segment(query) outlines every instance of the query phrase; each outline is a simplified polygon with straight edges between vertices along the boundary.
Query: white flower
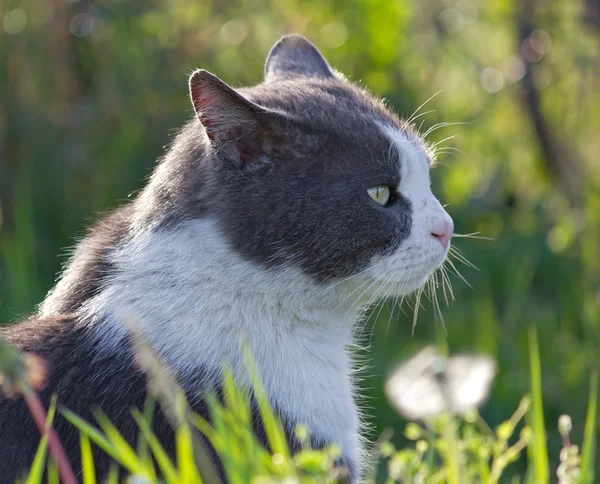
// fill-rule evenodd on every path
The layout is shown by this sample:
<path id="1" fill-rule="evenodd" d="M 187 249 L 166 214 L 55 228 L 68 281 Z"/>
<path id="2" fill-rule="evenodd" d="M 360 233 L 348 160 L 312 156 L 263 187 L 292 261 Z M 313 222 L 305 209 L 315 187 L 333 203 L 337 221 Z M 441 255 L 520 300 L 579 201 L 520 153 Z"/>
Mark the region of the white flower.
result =
<path id="1" fill-rule="evenodd" d="M 446 412 L 463 415 L 468 411 L 479 406 L 487 397 L 496 372 L 496 362 L 489 357 L 478 355 L 458 355 L 447 358 L 440 355 L 435 347 L 430 346 L 425 348 L 398 368 L 387 382 L 385 387 L 388 398 L 401 415 L 410 420 L 426 420 Z"/>

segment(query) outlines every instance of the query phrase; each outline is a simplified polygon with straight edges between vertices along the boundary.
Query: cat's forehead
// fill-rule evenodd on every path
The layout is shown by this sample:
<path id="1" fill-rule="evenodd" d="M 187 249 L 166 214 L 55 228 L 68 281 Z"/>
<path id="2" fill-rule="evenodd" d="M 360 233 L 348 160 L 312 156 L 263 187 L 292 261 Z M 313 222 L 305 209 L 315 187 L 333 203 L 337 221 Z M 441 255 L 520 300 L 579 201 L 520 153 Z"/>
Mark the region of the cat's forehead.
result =
<path id="1" fill-rule="evenodd" d="M 280 128 L 290 134 L 286 141 L 291 148 L 294 139 L 304 150 L 317 149 L 327 151 L 336 165 L 361 170 L 367 178 L 372 171 L 374 175 L 385 174 L 391 183 L 406 169 L 406 165 L 415 163 L 422 164 L 428 171 L 429 161 L 424 144 L 418 135 L 380 100 L 361 88 L 338 79 L 324 80 L 302 78 L 258 86 L 243 90 L 243 94 L 268 109 L 282 112 L 295 122 Z"/>
<path id="2" fill-rule="evenodd" d="M 350 83 L 336 79 L 325 79 L 299 78 L 273 83 L 262 84 L 253 88 L 243 90 L 243 93 L 256 102 L 270 109 L 283 111 L 294 118 L 309 121 L 314 125 L 349 126 L 357 128 L 369 118 L 383 120 L 402 129 L 402 122 L 396 115 L 386 108 L 383 102 L 366 91 Z"/>

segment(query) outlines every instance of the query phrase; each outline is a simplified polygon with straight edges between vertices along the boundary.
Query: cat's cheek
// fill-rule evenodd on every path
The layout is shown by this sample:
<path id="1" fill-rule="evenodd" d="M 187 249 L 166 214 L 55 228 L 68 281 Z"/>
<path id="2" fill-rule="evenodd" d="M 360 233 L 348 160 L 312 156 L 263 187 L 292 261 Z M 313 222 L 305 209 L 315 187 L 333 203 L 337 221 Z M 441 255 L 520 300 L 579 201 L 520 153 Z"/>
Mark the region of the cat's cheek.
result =
<path id="1" fill-rule="evenodd" d="M 443 265 L 448 254 L 453 230 L 453 223 L 451 218 L 430 191 L 422 199 L 413 201 L 412 221 L 410 235 L 404 240 L 390 254 L 375 256 L 372 260 L 367 275 L 381 280 L 388 281 L 394 295 L 400 296 L 411 293 L 425 285 L 433 272 Z"/>

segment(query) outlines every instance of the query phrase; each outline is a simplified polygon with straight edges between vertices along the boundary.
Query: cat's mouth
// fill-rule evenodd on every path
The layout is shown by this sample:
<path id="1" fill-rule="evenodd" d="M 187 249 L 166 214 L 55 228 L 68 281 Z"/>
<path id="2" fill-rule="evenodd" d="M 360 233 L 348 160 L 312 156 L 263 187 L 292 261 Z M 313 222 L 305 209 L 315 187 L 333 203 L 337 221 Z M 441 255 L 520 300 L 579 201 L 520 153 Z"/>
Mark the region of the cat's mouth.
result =
<path id="1" fill-rule="evenodd" d="M 435 273 L 443 267 L 447 259 L 449 251 L 449 246 L 441 250 L 430 253 L 419 260 L 407 265 L 390 263 L 387 267 L 381 265 L 381 261 L 374 265 L 370 274 L 377 278 L 377 283 L 373 285 L 370 291 L 373 302 L 379 299 L 391 297 L 400 297 L 407 296 L 423 288 L 435 275 Z"/>

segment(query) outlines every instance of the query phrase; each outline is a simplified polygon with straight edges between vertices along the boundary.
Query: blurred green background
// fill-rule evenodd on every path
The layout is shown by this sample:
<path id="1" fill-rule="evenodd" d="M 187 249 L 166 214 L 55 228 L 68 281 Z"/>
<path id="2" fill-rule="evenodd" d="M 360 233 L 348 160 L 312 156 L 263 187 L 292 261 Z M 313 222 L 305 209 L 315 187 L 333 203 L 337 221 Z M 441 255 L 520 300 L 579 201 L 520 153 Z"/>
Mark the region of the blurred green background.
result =
<path id="1" fill-rule="evenodd" d="M 590 372 L 599 364 L 600 320 L 600 2 L 596 0 L 412 0 L 312 0 L 255 1 L 251 0 L 166 0 L 136 1 L 2 0 L 0 8 L 0 321 L 7 324 L 32 311 L 50 289 L 74 239 L 95 217 L 139 189 L 179 125 L 193 113 L 187 95 L 186 77 L 194 67 L 204 67 L 235 86 L 261 82 L 264 59 L 271 45 L 284 33 L 302 32 L 316 44 L 335 67 L 387 99 L 400 114 L 409 115 L 429 97 L 438 93 L 420 112 L 434 110 L 418 118 L 424 131 L 440 122 L 465 123 L 439 128 L 430 137 L 456 149 L 440 156 L 440 165 L 433 172 L 435 191 L 448 207 L 459 233 L 480 232 L 494 240 L 455 239 L 454 243 L 480 270 L 457 266 L 473 288 L 453 277 L 456 301 L 443 311 L 448 337 L 426 301 L 412 337 L 412 309 L 405 305 L 405 314 L 388 303 L 365 331 L 367 370 L 362 384 L 369 396 L 364 403 L 374 439 L 387 425 L 397 429 L 396 438 L 401 438 L 402 421 L 385 401 L 381 385 L 395 364 L 428 342 L 447 341 L 450 352 L 471 351 L 489 353 L 499 361 L 499 374 L 483 413 L 492 425 L 509 416 L 529 388 L 527 326 L 537 324 L 541 347 L 546 417 L 552 451 L 560 446 L 555 422 L 562 412 L 574 415 L 574 440 L 581 436 Z"/>

